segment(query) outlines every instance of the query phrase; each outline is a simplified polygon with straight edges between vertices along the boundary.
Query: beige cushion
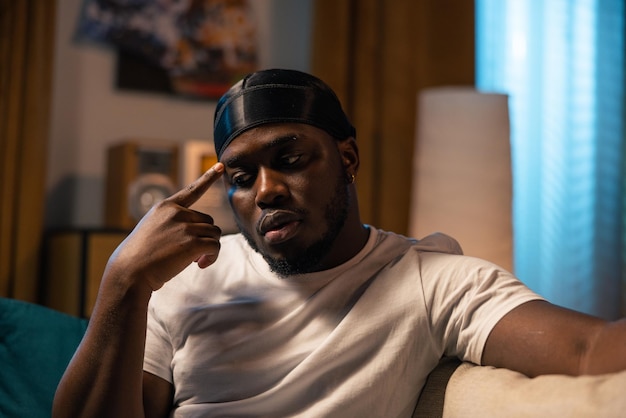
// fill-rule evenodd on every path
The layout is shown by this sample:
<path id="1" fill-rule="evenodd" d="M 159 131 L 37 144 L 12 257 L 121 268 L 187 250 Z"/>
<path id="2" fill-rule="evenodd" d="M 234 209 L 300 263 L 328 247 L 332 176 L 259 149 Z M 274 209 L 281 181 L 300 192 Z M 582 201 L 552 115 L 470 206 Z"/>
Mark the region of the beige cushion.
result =
<path id="1" fill-rule="evenodd" d="M 448 384 L 444 402 L 443 417 L 450 417 L 626 417 L 626 371 L 617 373 L 594 376 L 573 377 L 561 375 L 547 375 L 534 378 L 529 378 L 519 373 L 508 370 L 464 363 L 456 369 Z"/>

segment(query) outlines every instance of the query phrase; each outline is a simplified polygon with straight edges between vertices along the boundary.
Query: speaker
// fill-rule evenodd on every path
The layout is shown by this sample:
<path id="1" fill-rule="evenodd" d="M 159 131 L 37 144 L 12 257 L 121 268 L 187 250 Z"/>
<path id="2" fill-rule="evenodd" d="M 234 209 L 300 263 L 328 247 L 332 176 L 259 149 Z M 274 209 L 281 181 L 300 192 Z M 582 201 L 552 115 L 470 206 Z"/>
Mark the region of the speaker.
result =
<path id="1" fill-rule="evenodd" d="M 217 162 L 217 158 L 212 140 L 196 139 L 191 139 L 182 143 L 180 147 L 180 188 L 190 184 Z M 235 222 L 233 213 L 229 204 L 226 191 L 223 180 L 219 179 L 213 184 L 209 188 L 190 208 L 210 215 L 214 219 L 214 223 L 221 228 L 223 234 L 228 234 L 238 232 L 238 228 Z"/>
<path id="2" fill-rule="evenodd" d="M 128 230 L 133 228 L 152 206 L 177 191 L 178 179 L 178 144 L 164 141 L 136 140 L 129 140 L 109 147 L 107 155 L 107 163 L 105 221 L 105 227 Z"/>

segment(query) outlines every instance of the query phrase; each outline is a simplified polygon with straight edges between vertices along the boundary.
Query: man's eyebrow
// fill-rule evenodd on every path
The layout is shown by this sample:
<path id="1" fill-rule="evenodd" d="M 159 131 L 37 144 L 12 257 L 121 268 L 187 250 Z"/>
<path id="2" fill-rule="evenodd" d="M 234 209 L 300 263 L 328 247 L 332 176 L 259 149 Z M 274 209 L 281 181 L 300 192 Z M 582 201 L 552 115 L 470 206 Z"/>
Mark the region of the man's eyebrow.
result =
<path id="1" fill-rule="evenodd" d="M 285 144 L 299 139 L 298 135 L 294 134 L 289 134 L 283 136 L 277 137 L 273 139 L 267 143 L 263 145 L 261 151 L 263 151 L 276 147 L 280 146 Z M 241 160 L 245 160 L 248 156 L 253 154 L 257 154 L 259 151 L 253 152 L 243 152 L 236 155 L 224 161 L 225 166 L 233 166 L 238 164 Z"/>

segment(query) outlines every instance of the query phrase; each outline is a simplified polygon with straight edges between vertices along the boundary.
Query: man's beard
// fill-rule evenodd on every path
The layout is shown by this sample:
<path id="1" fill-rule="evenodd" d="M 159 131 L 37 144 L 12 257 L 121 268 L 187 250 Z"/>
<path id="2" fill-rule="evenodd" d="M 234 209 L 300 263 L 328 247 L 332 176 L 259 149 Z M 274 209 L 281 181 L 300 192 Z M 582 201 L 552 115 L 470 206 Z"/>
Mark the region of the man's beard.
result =
<path id="1" fill-rule="evenodd" d="M 279 275 L 284 277 L 309 273 L 317 271 L 320 261 L 329 253 L 336 238 L 345 224 L 348 214 L 348 191 L 345 182 L 338 181 L 332 198 L 325 209 L 325 218 L 327 222 L 328 228 L 327 232 L 318 240 L 305 249 L 299 254 L 293 257 L 282 259 L 275 258 L 262 252 L 255 242 L 250 233 L 243 228 L 238 219 L 236 221 L 242 234 L 253 249 L 263 256 L 272 271 Z"/>

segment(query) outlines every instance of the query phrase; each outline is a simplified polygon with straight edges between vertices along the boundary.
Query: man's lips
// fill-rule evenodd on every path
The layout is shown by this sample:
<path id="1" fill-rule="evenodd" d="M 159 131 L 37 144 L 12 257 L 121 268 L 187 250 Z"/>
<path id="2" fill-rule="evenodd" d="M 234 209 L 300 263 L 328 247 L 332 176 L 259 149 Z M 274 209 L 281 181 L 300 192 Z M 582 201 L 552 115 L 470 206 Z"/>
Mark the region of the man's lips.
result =
<path id="1" fill-rule="evenodd" d="M 271 243 L 278 243 L 286 240 L 290 238 L 295 234 L 297 226 L 301 220 L 301 215 L 293 211 L 281 210 L 276 210 L 266 213 L 259 221 L 257 227 L 257 232 L 266 238 Z"/>

